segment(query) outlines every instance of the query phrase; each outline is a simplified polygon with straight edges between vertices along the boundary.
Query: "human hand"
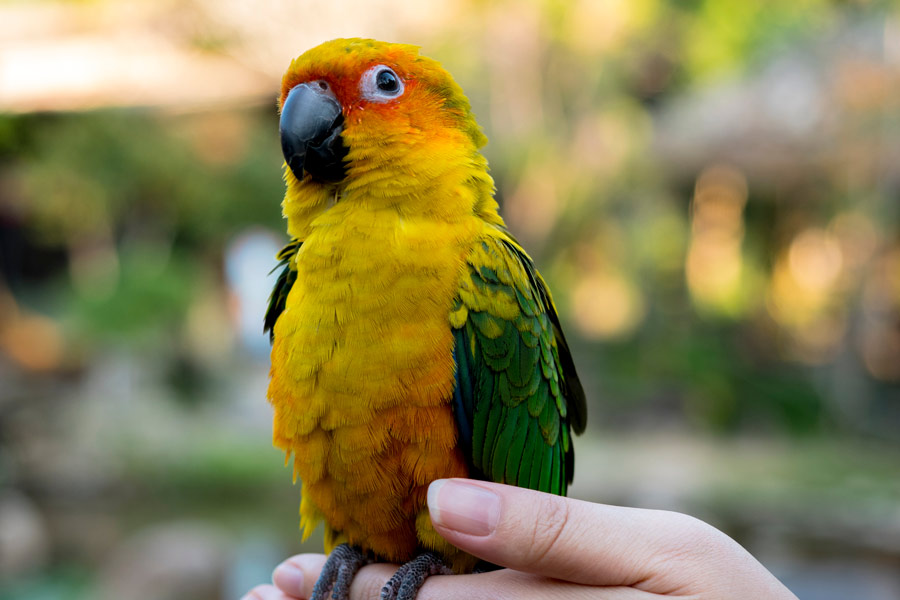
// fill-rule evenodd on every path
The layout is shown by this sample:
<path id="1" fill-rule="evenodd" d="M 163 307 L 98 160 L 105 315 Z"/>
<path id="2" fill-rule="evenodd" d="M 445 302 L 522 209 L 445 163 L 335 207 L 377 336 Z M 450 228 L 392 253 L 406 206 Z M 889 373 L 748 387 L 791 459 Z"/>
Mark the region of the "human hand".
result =
<path id="1" fill-rule="evenodd" d="M 797 600 L 795 596 L 733 539 L 700 520 L 680 513 L 601 505 L 493 483 L 463 479 L 433 481 L 428 490 L 428 505 L 435 529 L 455 546 L 507 569 L 472 575 L 431 576 L 419 591 L 418 600 L 502 598 L 586 598 L 608 600 L 647 600 L 667 598 Z M 256 586 L 244 600 L 291 600 L 308 598 L 325 560 L 324 555 L 304 554 L 289 558 L 274 570 L 272 585 Z M 373 564 L 360 569 L 349 592 L 352 600 L 375 600 L 397 565 Z"/>

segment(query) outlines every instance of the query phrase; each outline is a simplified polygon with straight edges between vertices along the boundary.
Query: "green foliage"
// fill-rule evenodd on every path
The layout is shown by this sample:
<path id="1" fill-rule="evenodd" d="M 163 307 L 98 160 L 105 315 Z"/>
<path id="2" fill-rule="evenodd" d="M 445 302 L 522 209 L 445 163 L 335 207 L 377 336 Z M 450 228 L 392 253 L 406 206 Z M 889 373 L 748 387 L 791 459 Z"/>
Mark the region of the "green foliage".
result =
<path id="1" fill-rule="evenodd" d="M 280 214 L 277 208 L 282 192 L 278 146 L 263 126 L 268 122 L 273 133 L 278 128 L 273 115 L 224 115 L 219 118 L 232 127 L 234 118 L 247 122 L 231 143 L 238 147 L 221 162 L 211 162 L 210 154 L 220 155 L 222 150 L 211 145 L 219 140 L 204 129 L 214 129 L 217 115 L 188 115 L 170 116 L 137 111 L 111 110 L 75 115 L 37 115 L 19 118 L 26 129 L 15 142 L 22 147 L 13 166 L 21 175 L 23 187 L 19 208 L 29 216 L 29 221 L 49 243 L 72 242 L 86 236 L 117 234 L 131 227 L 143 229 L 155 226 L 191 242 L 216 242 L 252 223 L 278 226 Z M 16 118 L 9 118 L 4 129 L 17 128 Z M 275 210 L 260 210 L 260 202 L 266 202 Z"/>
<path id="2" fill-rule="evenodd" d="M 217 278 L 223 245 L 233 235 L 256 223 L 272 229 L 281 228 L 279 204 L 282 193 L 277 123 L 270 111 L 231 113 L 169 115 L 135 110 L 108 110 L 82 114 L 40 114 L 0 117 L 0 156 L 6 161 L 5 176 L 16 183 L 5 208 L 22 216 L 30 242 L 37 248 L 64 248 L 70 255 L 70 270 L 59 272 L 57 281 L 44 284 L 45 289 L 57 289 L 53 304 L 47 308 L 67 319 L 88 340 L 99 338 L 125 340 L 179 327 L 201 281 L 209 284 Z M 221 130 L 233 132 L 223 138 Z"/>
<path id="3" fill-rule="evenodd" d="M 17 600 L 26 598 L 30 600 L 83 600 L 91 597 L 93 593 L 91 573 L 83 567 L 75 566 L 62 566 L 55 569 L 42 573 L 38 576 L 8 581 L 0 582 L 0 600 Z"/>
<path id="4" fill-rule="evenodd" d="M 126 339 L 136 337 L 145 332 L 149 332 L 162 323 L 177 324 L 184 309 L 192 298 L 198 278 L 207 275 L 201 265 L 180 252 L 162 259 L 149 250 L 131 249 L 121 253 L 118 280 L 110 294 L 97 297 L 75 293 L 71 294 L 69 309 L 78 327 L 83 328 L 92 335 Z"/>

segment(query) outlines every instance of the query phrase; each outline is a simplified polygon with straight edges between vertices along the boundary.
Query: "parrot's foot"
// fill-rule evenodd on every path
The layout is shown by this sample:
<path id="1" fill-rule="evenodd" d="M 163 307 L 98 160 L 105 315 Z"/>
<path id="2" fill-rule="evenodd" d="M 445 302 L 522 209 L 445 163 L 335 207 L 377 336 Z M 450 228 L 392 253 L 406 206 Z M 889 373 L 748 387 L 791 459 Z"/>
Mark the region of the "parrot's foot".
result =
<path id="1" fill-rule="evenodd" d="M 431 552 L 426 552 L 419 555 L 413 560 L 402 565 L 381 590 L 381 600 L 414 600 L 419 590 L 427 577 L 439 574 L 443 575 L 452 574 L 452 571 L 438 555 Z"/>
<path id="2" fill-rule="evenodd" d="M 329 592 L 333 600 L 349 600 L 350 586 L 355 575 L 360 568 L 369 562 L 360 550 L 356 549 L 345 543 L 336 547 L 329 556 L 313 589 L 310 600 L 328 600 Z"/>
<path id="3" fill-rule="evenodd" d="M 502 569 L 504 567 L 483 560 L 478 562 L 475 566 L 472 571 L 473 574 L 487 573 Z"/>

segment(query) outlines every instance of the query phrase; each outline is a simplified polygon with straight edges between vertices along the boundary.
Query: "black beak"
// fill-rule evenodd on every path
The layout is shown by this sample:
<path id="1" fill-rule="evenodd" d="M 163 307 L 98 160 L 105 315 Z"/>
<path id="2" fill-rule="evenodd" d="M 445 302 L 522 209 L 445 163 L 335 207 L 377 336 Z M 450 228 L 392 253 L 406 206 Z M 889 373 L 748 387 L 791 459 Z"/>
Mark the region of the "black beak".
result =
<path id="1" fill-rule="evenodd" d="M 340 104 L 330 92 L 305 83 L 296 86 L 290 91 L 283 105 L 280 121 L 280 138 L 285 161 L 297 179 L 302 179 L 307 172 L 314 181 L 335 183 L 341 181 L 345 175 L 344 159 L 348 151 L 342 140 L 343 118 Z"/>

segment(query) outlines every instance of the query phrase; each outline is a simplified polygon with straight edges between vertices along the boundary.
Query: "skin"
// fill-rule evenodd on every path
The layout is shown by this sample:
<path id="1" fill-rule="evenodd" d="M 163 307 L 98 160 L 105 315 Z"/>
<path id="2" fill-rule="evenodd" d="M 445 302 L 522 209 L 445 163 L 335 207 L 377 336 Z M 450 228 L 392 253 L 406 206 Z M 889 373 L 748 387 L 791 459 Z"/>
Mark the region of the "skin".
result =
<path id="1" fill-rule="evenodd" d="M 459 479 L 433 481 L 428 492 L 428 506 L 436 531 L 454 545 L 481 558 L 508 568 L 493 572 L 470 575 L 434 576 L 428 579 L 417 596 L 419 600 L 464 598 L 468 600 L 518 598 L 585 598 L 612 600 L 646 600 L 668 598 L 797 600 L 793 594 L 733 539 L 702 521 L 680 513 L 602 505 L 504 485 Z M 291 600 L 308 598 L 326 558 L 322 555 L 304 554 L 289 558 L 273 571 L 273 585 L 258 585 L 245 596 L 245 600 Z M 373 564 L 360 569 L 349 592 L 352 600 L 375 600 L 397 565 Z"/>

